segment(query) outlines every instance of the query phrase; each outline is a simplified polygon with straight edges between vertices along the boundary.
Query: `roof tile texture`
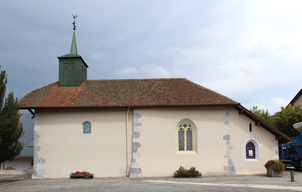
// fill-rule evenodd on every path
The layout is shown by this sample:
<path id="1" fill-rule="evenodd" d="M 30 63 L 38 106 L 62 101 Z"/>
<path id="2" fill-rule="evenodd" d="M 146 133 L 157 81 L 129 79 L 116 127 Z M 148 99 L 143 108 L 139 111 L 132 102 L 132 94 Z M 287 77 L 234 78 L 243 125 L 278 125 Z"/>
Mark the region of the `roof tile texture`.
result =
<path id="1" fill-rule="evenodd" d="M 131 79 L 109 80 L 86 80 L 78 87 L 59 87 L 57 82 L 48 85 L 32 91 L 19 101 L 20 108 L 44 108 L 97 107 L 139 107 L 184 106 L 197 106 L 220 105 L 238 105 L 239 103 L 234 101 L 229 98 L 209 89 L 182 78 L 168 78 L 166 79 Z"/>

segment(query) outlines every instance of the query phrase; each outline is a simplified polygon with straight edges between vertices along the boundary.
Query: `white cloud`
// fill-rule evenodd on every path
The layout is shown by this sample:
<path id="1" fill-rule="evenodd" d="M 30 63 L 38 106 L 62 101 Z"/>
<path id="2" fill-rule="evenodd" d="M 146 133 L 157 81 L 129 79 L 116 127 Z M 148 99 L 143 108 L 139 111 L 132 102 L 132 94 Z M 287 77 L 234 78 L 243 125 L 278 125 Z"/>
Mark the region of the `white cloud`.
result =
<path id="1" fill-rule="evenodd" d="M 269 105 L 270 103 L 270 108 L 268 109 L 272 112 L 270 113 L 275 113 L 281 110 L 281 107 L 286 107 L 289 102 L 287 99 L 285 99 L 278 97 L 272 97 L 270 100 Z"/>
<path id="2" fill-rule="evenodd" d="M 126 67 L 126 68 L 119 70 L 114 71 L 115 74 L 120 75 L 132 75 L 138 73 L 137 69 L 134 67 Z"/>
<path id="3" fill-rule="evenodd" d="M 167 78 L 171 77 L 171 75 L 168 70 L 161 66 L 158 66 L 154 64 L 148 66 L 146 66 L 142 68 L 144 72 L 145 72 L 148 77 L 155 78 Z"/>
<path id="4" fill-rule="evenodd" d="M 103 54 L 98 51 L 95 52 L 91 51 L 89 53 L 91 57 L 95 59 L 96 60 L 100 60 L 103 56 Z"/>
<path id="5" fill-rule="evenodd" d="M 289 102 L 288 100 L 280 97 L 272 97 L 268 99 L 267 98 L 266 103 L 263 99 L 263 102 L 256 104 L 252 105 L 258 107 L 258 109 L 261 109 L 268 110 L 268 112 L 272 115 L 281 110 L 281 107 L 286 107 Z"/>

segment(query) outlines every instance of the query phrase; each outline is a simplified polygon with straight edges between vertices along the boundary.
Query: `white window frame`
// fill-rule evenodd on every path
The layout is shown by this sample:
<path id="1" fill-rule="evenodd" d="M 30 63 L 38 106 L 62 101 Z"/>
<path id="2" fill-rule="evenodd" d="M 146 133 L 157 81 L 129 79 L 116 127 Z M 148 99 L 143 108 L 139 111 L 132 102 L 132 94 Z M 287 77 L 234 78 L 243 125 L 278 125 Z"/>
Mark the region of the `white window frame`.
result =
<path id="1" fill-rule="evenodd" d="M 195 123 L 191 120 L 187 118 L 186 118 L 182 120 L 176 125 L 175 132 L 176 154 L 197 154 L 197 129 Z M 191 126 L 190 127 L 192 131 L 192 151 L 187 151 L 186 148 L 187 150 L 186 144 L 187 146 L 186 139 L 186 132 L 185 130 L 184 137 L 184 151 L 179 151 L 179 139 L 178 132 L 180 128 L 181 124 L 182 126 L 183 124 L 187 124 Z"/>

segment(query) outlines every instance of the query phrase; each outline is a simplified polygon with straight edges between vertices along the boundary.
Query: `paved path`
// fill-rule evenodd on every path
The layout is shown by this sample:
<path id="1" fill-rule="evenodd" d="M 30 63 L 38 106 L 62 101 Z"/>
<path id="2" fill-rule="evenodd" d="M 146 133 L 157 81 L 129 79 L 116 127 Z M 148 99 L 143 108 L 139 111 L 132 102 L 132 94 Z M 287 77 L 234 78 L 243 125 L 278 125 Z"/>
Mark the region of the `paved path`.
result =
<path id="1" fill-rule="evenodd" d="M 272 178 L 265 176 L 246 176 L 214 177 L 192 178 L 187 179 L 169 178 L 144 178 L 140 179 L 118 178 L 105 178 L 83 179 L 54 179 L 34 180 L 26 178 L 10 177 L 0 177 L 0 192 L 22 191 L 27 192 L 58 192 L 81 191 L 87 191 L 91 192 L 98 191 L 111 192 L 126 191 L 137 192 L 142 191 L 147 192 L 162 191 L 169 192 L 200 191 L 228 191 L 232 192 L 241 191 L 264 191 L 268 192 L 285 191 L 302 191 L 302 171 L 295 172 L 295 182 L 290 182 L 290 172 L 286 170 L 283 177 L 276 178 Z"/>

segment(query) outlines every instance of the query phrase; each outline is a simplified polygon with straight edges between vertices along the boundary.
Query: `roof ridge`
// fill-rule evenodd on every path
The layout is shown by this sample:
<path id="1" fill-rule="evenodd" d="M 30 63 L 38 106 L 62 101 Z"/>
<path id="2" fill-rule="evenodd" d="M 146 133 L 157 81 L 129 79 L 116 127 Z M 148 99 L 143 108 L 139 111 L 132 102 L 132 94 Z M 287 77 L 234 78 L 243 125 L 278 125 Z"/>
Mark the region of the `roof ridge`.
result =
<path id="1" fill-rule="evenodd" d="M 174 80 L 187 79 L 185 78 L 143 78 L 139 79 L 99 79 L 85 80 L 88 81 L 112 81 L 117 80 L 119 81 L 124 80 L 122 81 L 129 80 L 127 81 L 132 80 L 136 80 L 134 81 L 139 80 Z"/>

